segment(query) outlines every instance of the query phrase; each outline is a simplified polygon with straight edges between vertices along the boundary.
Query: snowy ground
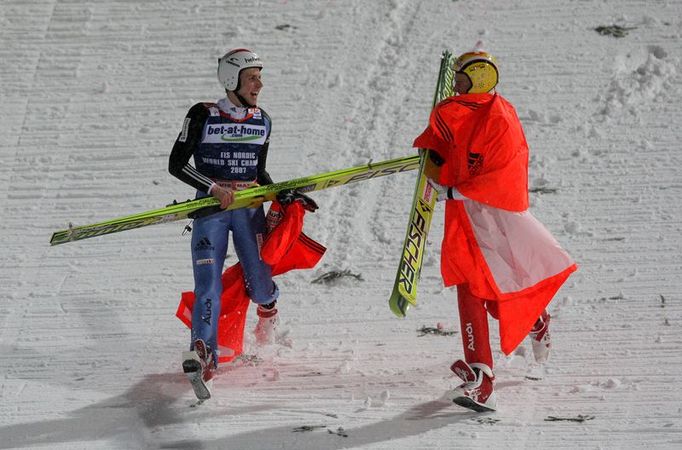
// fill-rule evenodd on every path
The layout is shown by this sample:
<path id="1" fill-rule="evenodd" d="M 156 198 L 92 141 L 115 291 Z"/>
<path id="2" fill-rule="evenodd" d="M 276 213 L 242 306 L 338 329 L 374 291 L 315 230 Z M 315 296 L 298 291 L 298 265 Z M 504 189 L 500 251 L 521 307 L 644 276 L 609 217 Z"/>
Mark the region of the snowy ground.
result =
<path id="1" fill-rule="evenodd" d="M 0 256 L 0 448 L 122 449 L 127 448 L 333 449 L 342 448 L 680 448 L 682 444 L 682 259 L 681 91 L 682 1 L 528 0 L 257 1 L 246 7 L 237 1 L 3 0 L 0 6 L 0 193 L 3 215 Z M 188 237 L 180 236 L 184 223 L 167 224 L 50 248 L 49 234 L 69 223 L 84 224 L 157 207 L 192 196 L 192 191 L 166 173 L 167 158 L 187 108 L 197 101 L 216 100 L 221 92 L 214 75 L 216 58 L 233 46 L 253 47 L 266 63 L 261 103 L 275 121 L 268 168 L 276 181 L 409 154 L 412 141 L 426 123 L 440 50 L 466 51 L 481 37 L 502 62 L 501 92 L 517 106 L 531 146 L 532 209 L 581 265 L 553 302 L 555 350 L 540 382 L 527 380 L 529 351 L 507 358 L 496 352 L 500 411 L 484 416 L 438 401 L 458 381 L 447 368 L 462 353 L 458 336 L 418 335 L 422 326 L 457 329 L 455 292 L 443 288 L 438 274 L 442 213 L 436 218 L 422 281 L 420 305 L 404 321 L 394 317 L 387 307 L 414 177 L 407 174 L 314 194 L 322 208 L 307 219 L 306 231 L 330 249 L 315 271 L 292 273 L 280 278 L 282 329 L 278 345 L 256 349 L 247 335 L 248 352 L 259 360 L 221 367 L 212 400 L 198 407 L 178 364 L 189 334 L 174 316 L 180 291 L 192 289 Z M 347 269 L 365 280 L 347 278 L 328 286 L 310 283 L 325 272 Z M 602 24 L 632 27 L 624 38 L 598 34 L 594 29 Z M 547 421 L 550 417 L 587 421 Z"/>

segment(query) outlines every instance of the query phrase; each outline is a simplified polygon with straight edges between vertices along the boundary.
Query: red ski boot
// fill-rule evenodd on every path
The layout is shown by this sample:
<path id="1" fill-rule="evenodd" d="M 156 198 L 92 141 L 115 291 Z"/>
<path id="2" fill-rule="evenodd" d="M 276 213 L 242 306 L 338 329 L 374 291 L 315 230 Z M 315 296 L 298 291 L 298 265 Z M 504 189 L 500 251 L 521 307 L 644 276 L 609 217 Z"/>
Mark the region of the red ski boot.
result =
<path id="1" fill-rule="evenodd" d="M 497 404 L 496 395 L 494 391 L 494 376 L 492 371 L 488 365 L 480 363 L 473 363 L 470 365 L 462 360 L 458 360 L 451 366 L 451 370 L 465 382 L 450 392 L 450 396 L 453 402 L 459 405 L 473 410 L 477 412 L 486 412 L 495 411 Z"/>
<path id="2" fill-rule="evenodd" d="M 269 305 L 259 305 L 257 309 L 258 322 L 254 330 L 257 345 L 261 346 L 270 344 L 274 341 L 276 328 L 279 322 L 278 317 L 278 311 L 275 306 L 274 302 Z"/>
<path id="3" fill-rule="evenodd" d="M 209 399 L 212 396 L 210 391 L 215 369 L 216 369 L 213 354 L 202 339 L 200 339 L 194 342 L 194 350 L 183 352 L 182 356 L 183 360 L 182 364 L 184 373 L 187 375 L 196 396 L 201 401 Z"/>
<path id="4" fill-rule="evenodd" d="M 538 319 L 529 333 L 531 340 L 534 357 L 537 363 L 543 363 L 547 361 L 551 348 L 551 336 L 549 330 L 549 324 L 551 317 L 547 311 L 545 310 Z"/>

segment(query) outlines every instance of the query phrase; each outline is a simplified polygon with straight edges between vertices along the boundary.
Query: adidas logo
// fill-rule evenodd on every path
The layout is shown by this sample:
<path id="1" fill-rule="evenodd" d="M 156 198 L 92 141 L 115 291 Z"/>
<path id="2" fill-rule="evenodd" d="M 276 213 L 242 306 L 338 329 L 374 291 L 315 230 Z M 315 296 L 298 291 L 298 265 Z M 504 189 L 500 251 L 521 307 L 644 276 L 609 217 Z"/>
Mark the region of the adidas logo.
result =
<path id="1" fill-rule="evenodd" d="M 483 165 L 483 161 L 484 159 L 482 154 L 478 153 L 469 152 L 467 158 L 467 165 L 470 175 L 476 175 L 482 169 Z"/>
<path id="2" fill-rule="evenodd" d="M 197 244 L 195 247 L 196 252 L 197 251 L 204 250 L 213 250 L 214 248 L 212 244 L 208 238 L 207 237 L 203 237 Z"/>

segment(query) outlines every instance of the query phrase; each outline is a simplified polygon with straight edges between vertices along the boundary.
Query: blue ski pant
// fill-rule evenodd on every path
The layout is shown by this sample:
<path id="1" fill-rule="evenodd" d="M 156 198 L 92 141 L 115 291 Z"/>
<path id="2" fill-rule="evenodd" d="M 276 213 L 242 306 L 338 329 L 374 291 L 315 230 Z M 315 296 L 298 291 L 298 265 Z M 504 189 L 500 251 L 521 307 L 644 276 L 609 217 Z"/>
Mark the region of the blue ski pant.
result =
<path id="1" fill-rule="evenodd" d="M 228 238 L 231 230 L 236 254 L 243 268 L 246 290 L 252 301 L 258 304 L 269 304 L 277 299 L 279 292 L 272 279 L 271 268 L 261 259 L 260 250 L 265 233 L 265 218 L 263 207 L 257 208 L 245 208 L 228 211 L 223 211 L 204 217 L 198 218 L 194 221 L 192 235 L 192 257 L 195 288 L 195 301 L 192 312 L 191 349 L 197 339 L 202 339 L 212 350 L 217 362 L 217 327 L 220 314 L 222 288 L 222 272 L 228 248 Z"/>

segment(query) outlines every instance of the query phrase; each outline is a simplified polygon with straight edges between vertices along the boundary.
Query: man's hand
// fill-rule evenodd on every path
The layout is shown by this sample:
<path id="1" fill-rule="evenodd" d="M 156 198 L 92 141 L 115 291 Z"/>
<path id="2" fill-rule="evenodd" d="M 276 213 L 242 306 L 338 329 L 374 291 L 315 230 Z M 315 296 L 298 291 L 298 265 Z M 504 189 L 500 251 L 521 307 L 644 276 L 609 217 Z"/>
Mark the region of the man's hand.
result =
<path id="1" fill-rule="evenodd" d="M 439 201 L 443 201 L 448 199 L 448 187 L 445 186 L 438 183 L 432 179 L 431 178 L 427 178 L 428 183 L 434 190 L 438 192 L 438 195 L 437 200 Z"/>
<path id="2" fill-rule="evenodd" d="M 225 188 L 215 184 L 211 190 L 211 195 L 215 198 L 220 201 L 220 207 L 225 210 L 234 200 L 234 191 L 231 189 Z"/>
<path id="3" fill-rule="evenodd" d="M 277 200 L 284 206 L 296 201 L 301 203 L 305 210 L 311 212 L 315 212 L 318 208 L 318 206 L 314 200 L 308 196 L 299 192 L 295 190 L 284 190 L 277 194 Z"/>
<path id="4" fill-rule="evenodd" d="M 452 200 L 467 200 L 467 197 L 460 193 L 456 187 L 450 187 L 442 185 L 430 178 L 427 178 L 428 183 L 432 186 L 432 188 L 438 192 L 438 196 L 437 201 Z"/>

